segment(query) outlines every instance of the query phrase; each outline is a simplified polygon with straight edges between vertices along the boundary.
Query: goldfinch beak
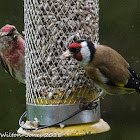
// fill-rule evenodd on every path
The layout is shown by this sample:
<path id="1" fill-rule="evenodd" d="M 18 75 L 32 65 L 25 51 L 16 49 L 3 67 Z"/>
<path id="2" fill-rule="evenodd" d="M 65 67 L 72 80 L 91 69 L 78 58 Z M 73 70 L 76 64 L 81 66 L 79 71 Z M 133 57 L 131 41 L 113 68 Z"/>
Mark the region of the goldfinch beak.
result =
<path id="1" fill-rule="evenodd" d="M 62 59 L 64 59 L 69 58 L 73 56 L 71 52 L 68 50 L 67 50 L 59 57 Z"/>

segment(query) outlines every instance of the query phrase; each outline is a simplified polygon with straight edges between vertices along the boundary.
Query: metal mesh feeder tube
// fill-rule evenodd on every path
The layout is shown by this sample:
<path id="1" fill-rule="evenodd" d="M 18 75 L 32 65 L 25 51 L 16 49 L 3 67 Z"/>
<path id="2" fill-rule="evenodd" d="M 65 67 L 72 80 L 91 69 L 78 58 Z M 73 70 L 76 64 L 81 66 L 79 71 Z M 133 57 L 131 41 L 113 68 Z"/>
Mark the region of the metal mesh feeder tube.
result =
<path id="1" fill-rule="evenodd" d="M 93 41 L 94 43 L 98 43 L 98 23 L 99 19 L 98 10 L 99 12 L 98 4 L 98 0 L 50 0 L 24 0 L 24 11 L 25 15 L 24 19 L 25 25 L 25 37 L 26 47 L 25 51 L 26 73 L 26 100 L 27 120 L 33 124 L 33 122 L 38 122 L 40 126 L 48 126 L 56 123 L 66 118 L 78 110 L 81 103 L 89 102 L 99 96 L 100 93 L 92 81 L 88 78 L 83 69 L 75 60 L 71 59 L 61 60 L 60 56 L 67 48 L 70 43 L 77 40 L 81 39 L 85 39 Z M 100 103 L 98 99 L 97 101 L 93 102 L 93 106 L 97 103 L 96 109 L 91 107 L 76 114 L 60 124 L 58 125 L 62 126 L 66 125 L 64 128 L 75 123 L 78 127 L 78 124 L 91 123 L 100 121 Z M 50 130 L 52 128 L 46 128 L 46 131 Z M 105 129 L 101 131 L 108 131 Z M 69 136 L 73 134 L 69 134 Z"/>

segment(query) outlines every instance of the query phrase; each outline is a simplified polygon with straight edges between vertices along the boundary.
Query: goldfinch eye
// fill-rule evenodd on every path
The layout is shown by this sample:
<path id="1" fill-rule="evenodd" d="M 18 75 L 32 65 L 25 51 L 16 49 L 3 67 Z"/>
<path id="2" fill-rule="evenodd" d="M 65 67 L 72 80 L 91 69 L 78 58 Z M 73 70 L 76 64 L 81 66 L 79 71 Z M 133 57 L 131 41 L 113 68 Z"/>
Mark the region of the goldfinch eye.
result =
<path id="1" fill-rule="evenodd" d="M 70 51 L 74 53 L 76 53 L 80 52 L 81 47 L 80 49 L 80 47 L 75 47 L 77 48 L 70 48 Z"/>
<path id="2" fill-rule="evenodd" d="M 71 52 L 75 52 L 76 50 L 76 48 L 71 48 L 70 50 Z"/>

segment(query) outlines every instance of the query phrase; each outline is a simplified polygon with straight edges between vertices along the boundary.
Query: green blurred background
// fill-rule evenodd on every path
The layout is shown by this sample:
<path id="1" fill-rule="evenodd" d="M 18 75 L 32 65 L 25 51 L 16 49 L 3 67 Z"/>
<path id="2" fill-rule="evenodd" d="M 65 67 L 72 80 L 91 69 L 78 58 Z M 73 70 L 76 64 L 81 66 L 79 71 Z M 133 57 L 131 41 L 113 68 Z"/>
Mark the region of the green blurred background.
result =
<path id="1" fill-rule="evenodd" d="M 100 32 L 99 30 L 100 38 L 100 43 L 108 45 L 119 52 L 130 64 L 132 68 L 136 70 L 140 75 L 140 35 L 139 37 L 140 29 L 140 10 L 139 0 L 115 0 L 117 1 L 109 0 L 100 0 Z M 103 119 L 109 123 L 111 127 L 111 131 L 105 133 L 94 135 L 77 137 L 61 138 L 71 140 L 75 139 L 80 140 L 133 140 L 140 140 L 140 94 L 138 93 L 129 95 L 111 96 L 107 95 L 101 101 L 101 114 Z M 0 133 L 8 132 L 12 132 L 16 133 L 17 129 L 19 128 L 18 123 L 19 118 L 25 110 L 25 89 L 24 85 L 19 84 L 16 80 L 12 79 L 0 66 L 0 126 Z M 24 28 L 23 0 L 1 0 L 0 5 L 0 28 L 6 24 L 11 24 L 15 25 L 20 33 Z M 30 139 L 35 139 L 34 137 Z"/>

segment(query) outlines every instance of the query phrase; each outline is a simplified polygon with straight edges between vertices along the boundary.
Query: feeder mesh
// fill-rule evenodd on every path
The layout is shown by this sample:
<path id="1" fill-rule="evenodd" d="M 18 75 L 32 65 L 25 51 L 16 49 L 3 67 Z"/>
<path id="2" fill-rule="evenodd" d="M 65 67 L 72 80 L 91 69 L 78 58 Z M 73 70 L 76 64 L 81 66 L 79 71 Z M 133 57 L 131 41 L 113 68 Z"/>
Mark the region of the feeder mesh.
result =
<path id="1" fill-rule="evenodd" d="M 98 25 L 99 17 L 98 13 L 99 9 L 99 0 L 24 0 L 25 4 L 24 11 L 25 9 L 25 37 L 26 47 L 25 51 L 26 57 L 26 102 L 32 104 L 48 105 L 65 104 L 72 104 L 80 102 L 84 100 L 88 101 L 93 99 L 97 96 L 98 92 L 95 92 L 96 89 L 92 81 L 86 76 L 85 72 L 81 66 L 73 59 L 61 60 L 60 57 L 61 55 L 68 47 L 73 41 L 84 39 L 90 40 L 95 43 L 98 43 Z"/>

